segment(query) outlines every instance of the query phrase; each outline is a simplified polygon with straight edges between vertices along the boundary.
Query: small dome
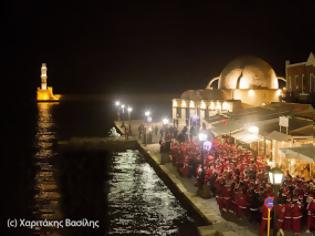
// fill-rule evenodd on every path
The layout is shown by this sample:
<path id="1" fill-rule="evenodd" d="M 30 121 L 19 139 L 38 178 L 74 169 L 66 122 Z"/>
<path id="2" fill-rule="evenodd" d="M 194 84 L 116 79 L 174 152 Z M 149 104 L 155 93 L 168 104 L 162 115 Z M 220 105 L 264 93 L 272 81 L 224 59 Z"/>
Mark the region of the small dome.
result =
<path id="1" fill-rule="evenodd" d="M 252 89 L 261 88 L 274 89 L 278 89 L 279 86 L 277 76 L 272 68 L 267 62 L 260 58 L 252 56 L 244 56 L 236 58 L 232 61 L 225 67 L 221 73 L 219 80 L 219 89 Z"/>

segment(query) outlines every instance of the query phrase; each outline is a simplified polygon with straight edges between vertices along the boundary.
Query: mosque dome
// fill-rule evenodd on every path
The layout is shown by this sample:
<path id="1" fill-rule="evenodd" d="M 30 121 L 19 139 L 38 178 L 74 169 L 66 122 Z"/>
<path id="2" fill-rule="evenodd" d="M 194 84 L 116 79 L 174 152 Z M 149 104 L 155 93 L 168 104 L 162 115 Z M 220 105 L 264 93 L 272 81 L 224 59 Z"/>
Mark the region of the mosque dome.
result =
<path id="1" fill-rule="evenodd" d="M 235 59 L 228 64 L 223 70 L 220 75 L 218 85 L 218 89 L 257 89 L 261 88 L 268 89 L 278 89 L 279 85 L 277 76 L 272 68 L 267 62 L 260 58 L 252 56 L 243 56 Z"/>

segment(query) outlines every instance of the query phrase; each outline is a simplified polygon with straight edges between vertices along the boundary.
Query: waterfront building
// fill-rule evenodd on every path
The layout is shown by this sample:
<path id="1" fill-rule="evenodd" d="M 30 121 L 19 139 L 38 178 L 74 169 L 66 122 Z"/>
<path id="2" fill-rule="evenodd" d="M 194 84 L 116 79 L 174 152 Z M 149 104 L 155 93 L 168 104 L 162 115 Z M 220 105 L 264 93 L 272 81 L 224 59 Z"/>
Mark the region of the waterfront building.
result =
<path id="1" fill-rule="evenodd" d="M 292 63 L 291 64 L 289 60 L 286 60 L 285 67 L 286 76 L 287 84 L 287 92 L 297 94 L 303 96 L 308 95 L 315 92 L 315 56 L 313 52 L 311 52 L 308 57 L 308 59 L 304 62 Z"/>
<path id="2" fill-rule="evenodd" d="M 180 123 L 186 124 L 192 119 L 197 118 L 201 121 L 206 122 L 214 116 L 218 114 L 226 114 L 243 108 L 254 107 L 269 104 L 273 102 L 279 102 L 283 91 L 279 86 L 279 80 L 286 82 L 284 78 L 277 76 L 274 70 L 267 62 L 260 58 L 252 56 L 242 56 L 233 60 L 224 68 L 219 76 L 211 79 L 205 89 L 193 90 L 188 90 L 182 93 L 180 97 L 172 100 L 172 115 L 173 119 L 178 119 Z"/>

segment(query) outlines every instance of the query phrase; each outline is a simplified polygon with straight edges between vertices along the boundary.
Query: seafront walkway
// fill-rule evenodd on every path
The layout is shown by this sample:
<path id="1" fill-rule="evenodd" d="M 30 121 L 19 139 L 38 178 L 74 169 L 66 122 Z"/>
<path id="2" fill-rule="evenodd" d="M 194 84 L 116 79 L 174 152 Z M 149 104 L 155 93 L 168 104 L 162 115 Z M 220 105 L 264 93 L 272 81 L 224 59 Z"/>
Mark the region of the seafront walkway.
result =
<path id="1" fill-rule="evenodd" d="M 187 201 L 194 209 L 209 225 L 200 227 L 199 228 L 200 235 L 214 235 L 217 233 L 221 233 L 221 235 L 225 235 L 234 236 L 238 235 L 243 236 L 249 236 L 258 235 L 259 228 L 259 224 L 251 224 L 243 219 L 236 219 L 236 217 L 231 214 L 221 215 L 215 198 L 203 199 L 196 194 L 197 189 L 194 185 L 194 178 L 187 178 L 180 176 L 177 170 L 171 163 L 161 164 L 160 146 L 158 143 L 160 134 L 153 134 L 153 140 L 152 144 L 143 145 L 143 140 L 139 140 L 138 128 L 141 122 L 142 121 L 132 121 L 131 125 L 132 131 L 132 136 L 138 140 L 139 147 L 146 156 L 151 159 L 155 167 L 159 168 L 162 173 L 166 175 L 178 192 L 185 197 Z M 122 123 L 120 122 L 115 122 L 115 125 L 122 134 L 125 130 L 121 127 Z M 158 124 L 152 123 L 153 127 Z"/>

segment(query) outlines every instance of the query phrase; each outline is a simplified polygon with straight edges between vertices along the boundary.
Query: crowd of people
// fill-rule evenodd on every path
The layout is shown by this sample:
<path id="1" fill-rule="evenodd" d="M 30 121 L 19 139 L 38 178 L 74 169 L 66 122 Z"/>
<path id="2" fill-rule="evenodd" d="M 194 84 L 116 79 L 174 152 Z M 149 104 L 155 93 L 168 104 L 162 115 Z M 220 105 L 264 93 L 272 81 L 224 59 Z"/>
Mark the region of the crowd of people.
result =
<path id="1" fill-rule="evenodd" d="M 223 139 L 219 142 L 216 138 L 212 140 L 212 149 L 206 153 L 202 152 L 201 145 L 192 139 L 180 137 L 181 132 L 172 142 L 170 148 L 171 160 L 181 175 L 187 177 L 192 177 L 196 179 L 196 187 L 206 186 L 209 192 L 208 197 L 215 197 L 219 208 L 222 214 L 233 214 L 240 218 L 245 218 L 252 222 L 260 223 L 260 235 L 264 235 L 267 227 L 268 209 L 263 205 L 265 197 L 277 195 L 275 199 L 277 203 L 275 209 L 272 209 L 271 216 L 275 210 L 275 214 L 276 229 L 281 232 L 286 231 L 292 231 L 296 234 L 300 234 L 304 224 L 308 233 L 315 229 L 315 182 L 311 180 L 307 181 L 302 177 L 296 176 L 292 177 L 289 173 L 285 173 L 283 182 L 276 195 L 268 179 L 268 172 L 270 168 L 265 160 L 251 151 L 232 143 L 227 139 Z"/>

